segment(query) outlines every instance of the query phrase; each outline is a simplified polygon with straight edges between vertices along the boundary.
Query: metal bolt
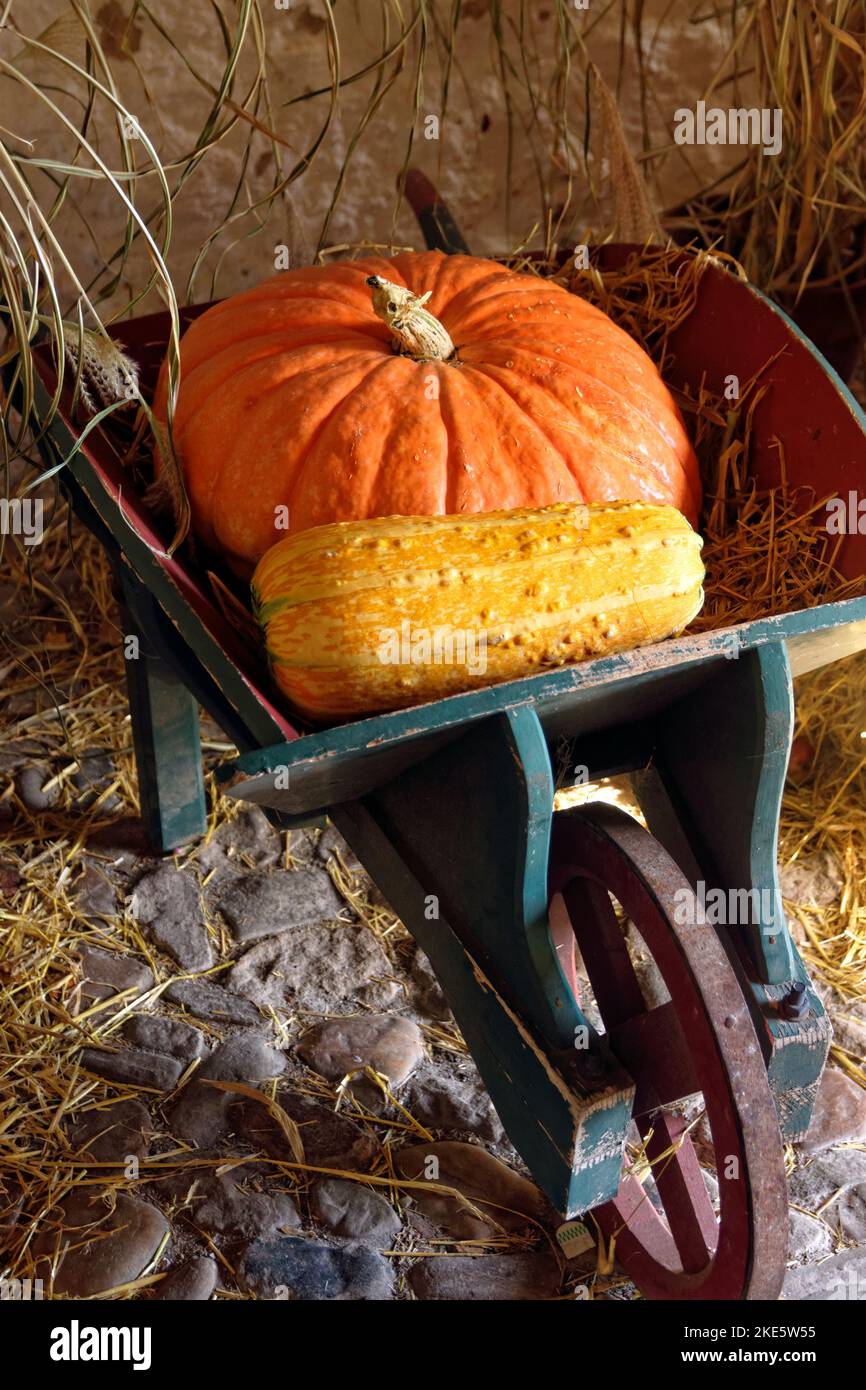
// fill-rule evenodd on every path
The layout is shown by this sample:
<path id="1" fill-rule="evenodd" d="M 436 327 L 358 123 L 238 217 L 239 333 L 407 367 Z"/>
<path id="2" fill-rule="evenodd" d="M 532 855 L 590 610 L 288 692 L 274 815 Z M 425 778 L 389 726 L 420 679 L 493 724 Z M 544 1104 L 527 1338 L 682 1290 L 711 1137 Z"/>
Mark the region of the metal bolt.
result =
<path id="1" fill-rule="evenodd" d="M 790 991 L 781 1001 L 781 1011 L 784 1018 L 794 1020 L 801 1018 L 808 1010 L 808 1001 L 806 993 L 806 986 L 804 982 L 799 981 L 794 983 Z"/>

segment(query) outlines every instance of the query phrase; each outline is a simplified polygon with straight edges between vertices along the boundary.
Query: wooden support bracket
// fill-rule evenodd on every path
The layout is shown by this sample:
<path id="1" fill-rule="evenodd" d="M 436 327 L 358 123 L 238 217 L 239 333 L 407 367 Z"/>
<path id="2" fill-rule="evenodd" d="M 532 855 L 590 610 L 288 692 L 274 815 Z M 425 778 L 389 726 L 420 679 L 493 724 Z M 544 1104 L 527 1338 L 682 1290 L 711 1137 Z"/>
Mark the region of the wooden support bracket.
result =
<path id="1" fill-rule="evenodd" d="M 527 705 L 493 717 L 362 799 L 333 808 L 333 820 L 377 881 L 388 885 L 389 900 L 431 960 L 508 1135 L 559 1212 L 576 1215 L 616 1192 L 635 1087 L 581 1012 L 563 976 L 549 929 L 547 873 L 553 790 L 549 752 L 536 712 Z M 578 1028 L 590 1039 L 586 1051 L 574 1045 Z"/>

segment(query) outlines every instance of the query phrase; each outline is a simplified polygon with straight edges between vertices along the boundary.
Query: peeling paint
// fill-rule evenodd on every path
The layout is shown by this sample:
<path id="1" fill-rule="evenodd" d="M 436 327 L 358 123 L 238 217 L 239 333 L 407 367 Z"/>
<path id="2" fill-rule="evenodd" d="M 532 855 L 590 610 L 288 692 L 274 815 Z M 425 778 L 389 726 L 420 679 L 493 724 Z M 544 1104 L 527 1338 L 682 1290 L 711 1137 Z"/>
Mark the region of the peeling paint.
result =
<path id="1" fill-rule="evenodd" d="M 575 1150 L 571 1160 L 572 1171 L 577 1174 L 614 1159 L 622 1159 L 635 1090 L 634 1086 L 617 1089 L 612 1087 L 602 1092 L 594 1092 L 583 1100 L 565 1081 L 536 1043 L 518 1016 L 497 991 L 478 964 L 467 952 L 466 956 L 476 981 L 480 988 L 491 994 L 513 1025 L 524 1043 L 537 1059 L 548 1078 L 566 1101 L 575 1124 Z M 589 1118 L 598 1113 L 614 1110 L 622 1106 L 624 1123 L 604 1131 L 600 1141 L 590 1148 L 586 1142 L 586 1124 Z M 610 1194 L 606 1185 L 597 1200 L 605 1200 Z"/>

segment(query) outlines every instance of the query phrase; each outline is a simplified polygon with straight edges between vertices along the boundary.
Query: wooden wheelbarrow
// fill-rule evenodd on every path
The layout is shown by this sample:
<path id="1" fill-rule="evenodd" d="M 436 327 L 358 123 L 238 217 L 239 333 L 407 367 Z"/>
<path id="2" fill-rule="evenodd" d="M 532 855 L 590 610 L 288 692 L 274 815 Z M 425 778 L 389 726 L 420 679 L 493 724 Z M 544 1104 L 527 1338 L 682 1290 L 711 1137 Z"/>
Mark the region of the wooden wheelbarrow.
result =
<path id="1" fill-rule="evenodd" d="M 781 1144 L 805 1134 L 830 1040 L 829 1021 L 794 946 L 779 903 L 776 852 L 779 812 L 793 729 L 792 677 L 866 646 L 866 596 L 676 640 L 338 727 L 302 733 L 281 708 L 256 657 L 221 613 L 201 576 L 165 554 L 148 511 L 128 492 L 114 451 L 92 433 L 63 475 L 76 512 L 104 543 L 117 573 L 126 633 L 140 636 L 140 659 L 126 663 L 143 815 L 155 845 L 168 849 L 204 831 L 205 813 L 197 705 L 202 704 L 242 753 L 220 771 L 228 794 L 262 806 L 284 827 L 329 815 L 431 960 L 509 1138 L 556 1209 L 566 1217 L 590 1211 L 625 1269 L 648 1298 L 774 1298 L 780 1290 L 789 1230 Z M 745 381 L 772 360 L 754 416 L 755 468 L 760 485 L 776 482 L 782 441 L 790 483 L 844 496 L 866 484 L 866 418 L 808 340 L 760 294 L 718 267 L 704 274 L 694 311 L 671 341 L 671 379 L 696 390 L 702 379 L 717 390 L 732 371 Z M 627 771 L 649 829 L 604 802 L 554 814 L 553 750 L 591 779 Z M 125 322 L 117 332 L 151 385 L 167 343 L 166 315 Z M 682 1101 L 703 1095 L 719 1183 L 718 1215 L 705 1186 Z M 742 926 L 702 923 L 697 901 L 703 886 L 751 903 Z M 453 227 L 418 179 L 410 189 L 429 243 L 455 247 Z M 621 914 L 631 920 L 657 969 L 655 993 L 645 992 Z M 66 414 L 42 446 L 51 462 L 71 451 L 79 430 Z M 866 537 L 846 536 L 838 562 L 851 577 L 866 573 Z M 47 351 L 40 364 L 42 404 L 48 401 L 56 376 Z M 595 1008 L 576 989 L 575 940 Z M 612 246 L 603 252 L 609 265 L 626 253 Z M 654 1193 L 643 1181 L 651 1164 Z"/>

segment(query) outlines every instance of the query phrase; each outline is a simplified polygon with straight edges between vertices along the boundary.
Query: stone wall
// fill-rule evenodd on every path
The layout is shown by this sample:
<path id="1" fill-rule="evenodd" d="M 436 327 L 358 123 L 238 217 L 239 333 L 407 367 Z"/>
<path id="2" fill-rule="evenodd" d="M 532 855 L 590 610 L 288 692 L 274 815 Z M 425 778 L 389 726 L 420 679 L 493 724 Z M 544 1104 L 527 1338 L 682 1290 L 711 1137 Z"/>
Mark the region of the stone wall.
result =
<path id="1" fill-rule="evenodd" d="M 492 34 L 489 0 L 464 0 L 451 71 L 449 103 L 438 133 L 429 118 L 441 112 L 442 41 L 431 21 L 413 160 L 436 179 L 474 251 L 492 254 L 519 244 L 538 227 L 542 211 L 541 180 L 554 207 L 566 198 L 566 140 L 571 142 L 578 216 L 569 236 L 581 240 L 605 227 L 610 211 L 607 167 L 596 121 L 590 161 L 599 201 L 594 201 L 579 166 L 584 94 L 583 64 L 577 51 L 565 92 L 569 129 L 565 139 L 541 109 L 534 120 L 517 71 L 509 83 L 513 96 L 510 195 L 508 122 Z M 682 150 L 672 144 L 673 111 L 694 104 L 711 80 L 729 39 L 725 21 L 692 22 L 694 0 L 646 0 L 643 33 L 649 95 L 642 112 L 635 47 L 630 42 L 620 71 L 620 25 L 634 7 L 561 0 L 608 84 L 617 90 L 630 147 L 640 152 L 647 123 L 654 197 L 660 206 L 670 206 L 720 171 L 729 155 L 723 147 Z M 130 23 L 130 0 L 91 0 L 92 21 L 110 61 L 117 94 L 153 142 L 175 188 L 184 158 L 206 126 L 224 63 L 212 7 L 203 0 L 158 0 L 150 9 L 162 32 L 141 16 Z M 297 226 L 287 200 L 277 201 L 255 237 L 255 218 L 237 215 L 202 263 L 190 297 L 211 298 L 213 274 L 220 294 L 234 291 L 274 271 L 274 246 L 290 244 L 298 258 L 315 246 L 345 157 L 374 91 L 374 76 L 346 84 L 315 159 L 291 188 Z M 259 119 L 274 126 L 284 144 L 275 150 L 285 174 L 299 160 L 327 116 L 328 96 L 287 105 L 294 98 L 329 84 L 328 33 L 324 0 L 259 0 L 269 81 L 258 108 Z M 412 111 L 417 28 L 407 49 L 407 60 L 360 138 L 328 230 L 328 243 L 387 242 L 418 244 L 418 229 L 405 206 L 394 221 L 396 176 L 405 153 Z M 230 213 L 240 181 L 239 206 L 264 197 L 274 181 L 274 146 L 257 133 L 246 165 L 242 159 L 250 124 L 240 118 L 190 171 L 177 194 L 168 260 L 181 297 L 201 246 Z M 63 246 L 85 284 L 120 247 L 123 229 L 120 199 L 106 181 L 76 180 L 55 224 Z M 558 0 L 503 1 L 503 22 L 510 54 L 520 59 L 513 28 L 525 11 L 528 63 L 536 92 L 556 106 Z M 36 158 L 68 160 L 73 141 L 54 113 L 21 86 L 6 80 L 0 84 L 0 123 L 32 141 Z M 343 77 L 363 69 L 383 49 L 383 0 L 334 4 Z M 12 0 L 12 19 L 26 32 L 82 62 L 85 42 L 67 0 Z M 82 118 L 81 90 L 71 72 L 6 32 L 0 35 L 0 51 L 51 96 L 74 124 Z M 108 100 L 96 102 L 87 134 L 109 168 L 117 169 L 120 155 L 115 116 Z M 119 308 L 145 283 L 147 256 L 141 246 L 111 300 Z M 240 100 L 254 81 L 257 38 L 251 28 L 240 54 L 233 93 Z M 144 212 L 156 210 L 162 195 L 152 172 L 124 185 Z M 45 178 L 41 202 L 49 208 L 57 186 Z M 236 24 L 238 7 L 223 0 L 224 15 Z M 440 0 L 434 12 L 442 20 L 451 4 Z M 217 122 L 221 129 L 232 116 L 224 108 Z"/>

